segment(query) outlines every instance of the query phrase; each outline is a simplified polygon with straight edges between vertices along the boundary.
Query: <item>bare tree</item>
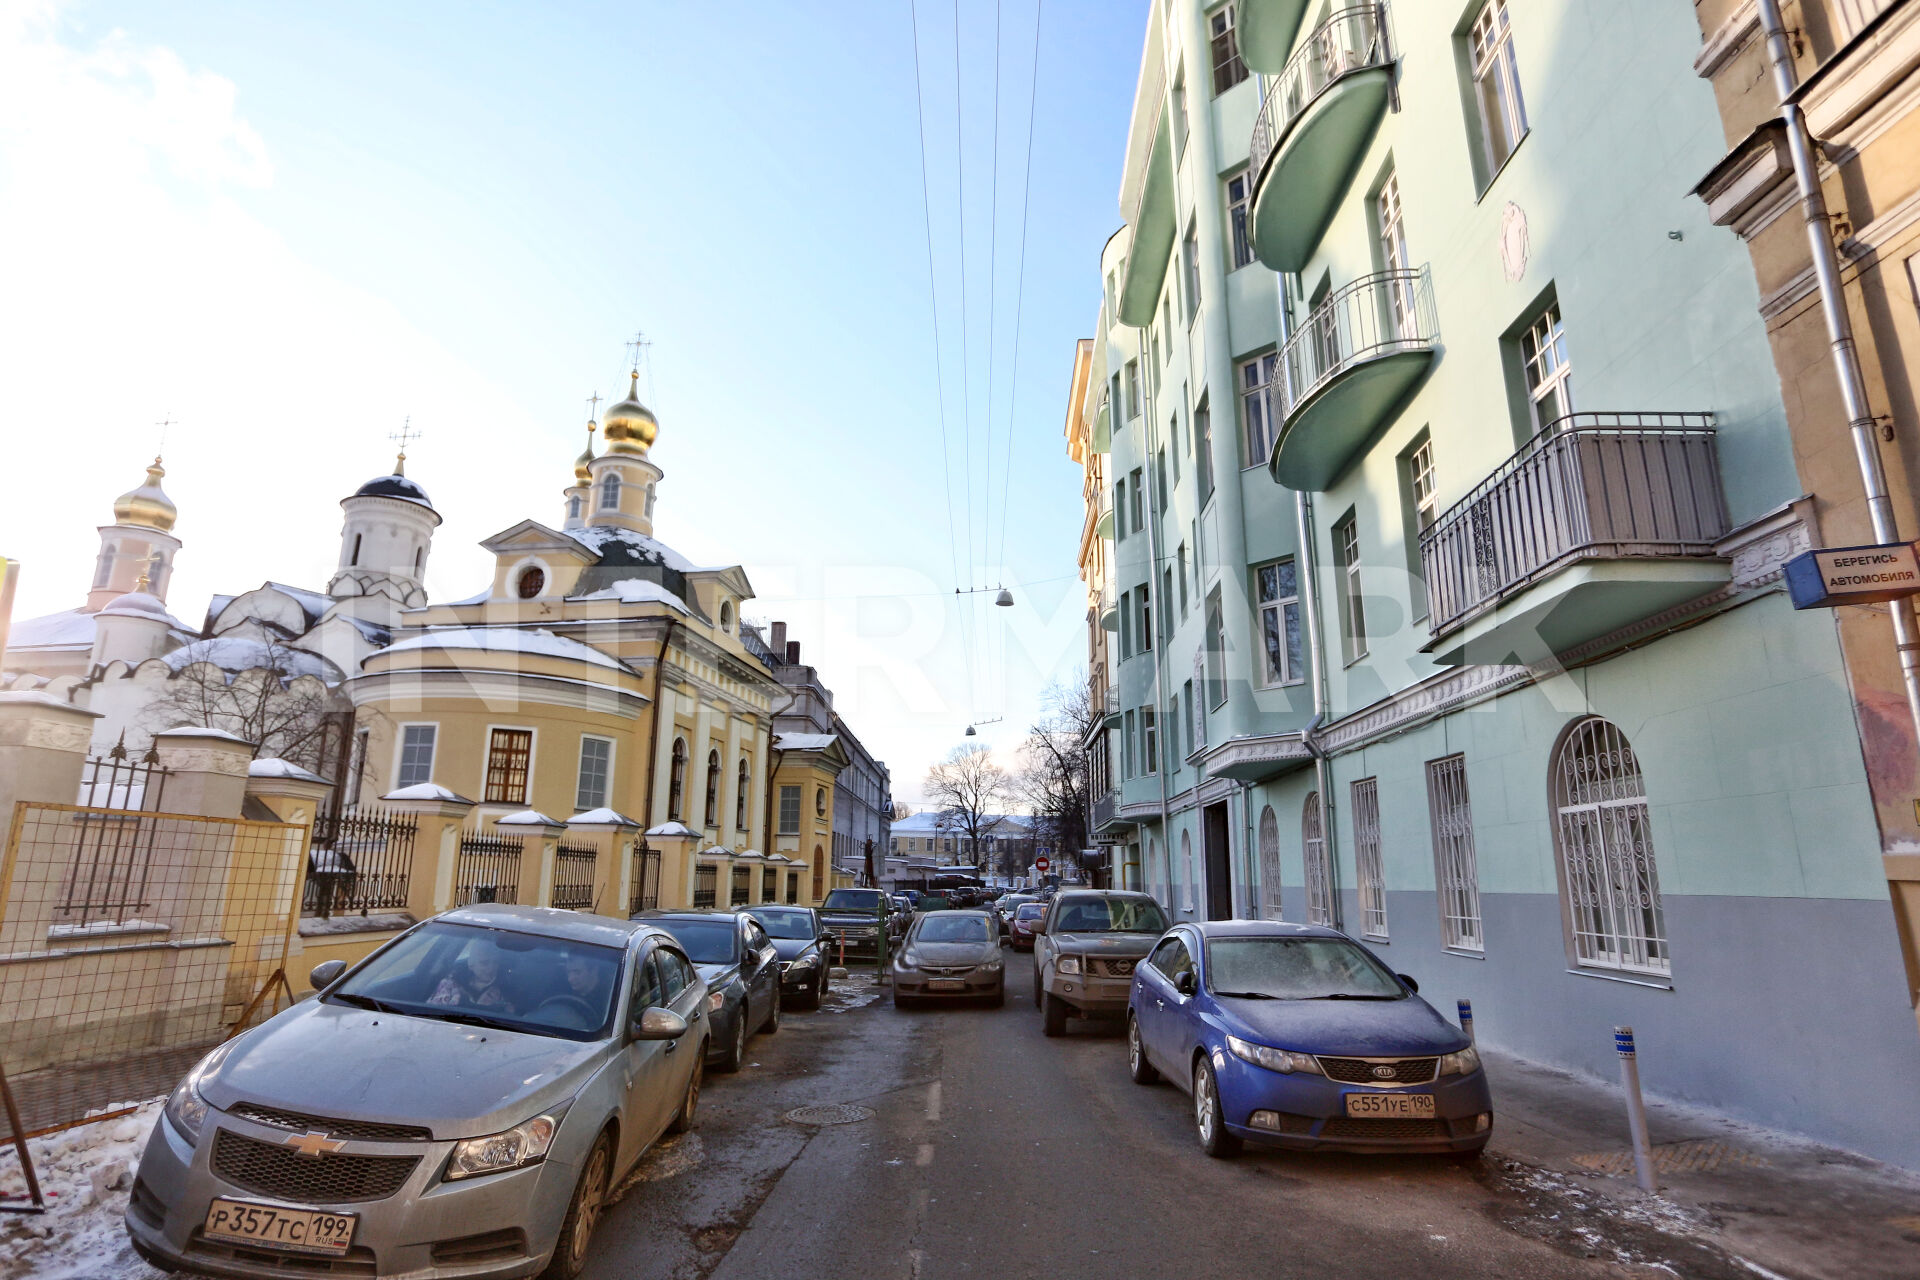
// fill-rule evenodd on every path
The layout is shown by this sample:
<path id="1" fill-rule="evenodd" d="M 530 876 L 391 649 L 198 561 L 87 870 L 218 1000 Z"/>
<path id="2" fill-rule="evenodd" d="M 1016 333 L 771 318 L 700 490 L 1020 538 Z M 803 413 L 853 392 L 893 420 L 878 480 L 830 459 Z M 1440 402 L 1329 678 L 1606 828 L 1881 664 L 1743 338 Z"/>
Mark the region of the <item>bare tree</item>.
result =
<path id="1" fill-rule="evenodd" d="M 1022 746 L 1023 764 L 1014 778 L 1014 789 L 1036 818 L 1036 839 L 1044 838 L 1052 843 L 1057 858 L 1072 856 L 1077 864 L 1087 843 L 1088 761 L 1086 742 L 1096 717 L 1085 681 L 1050 684 L 1043 694 L 1042 712 L 1030 728 Z"/>
<path id="2" fill-rule="evenodd" d="M 892 804 L 891 815 L 891 821 L 896 822 L 903 821 L 914 813 L 913 808 L 905 803 L 896 801 Z"/>
<path id="3" fill-rule="evenodd" d="M 983 745 L 957 747 L 945 760 L 929 769 L 923 790 L 928 799 L 940 810 L 939 825 L 965 837 L 972 865 L 978 866 L 981 838 L 991 833 L 999 809 L 1004 808 L 1010 793 L 1010 781 L 1005 770 L 993 762 L 990 750 Z"/>
<path id="4" fill-rule="evenodd" d="M 150 732 L 187 725 L 230 732 L 257 744 L 258 757 L 281 758 L 318 773 L 326 770 L 330 714 L 340 710 L 345 701 L 315 675 L 293 673 L 298 666 L 311 664 L 314 657 L 272 642 L 262 644 L 262 664 L 232 673 L 209 661 L 188 662 L 166 680 L 142 716 Z"/>

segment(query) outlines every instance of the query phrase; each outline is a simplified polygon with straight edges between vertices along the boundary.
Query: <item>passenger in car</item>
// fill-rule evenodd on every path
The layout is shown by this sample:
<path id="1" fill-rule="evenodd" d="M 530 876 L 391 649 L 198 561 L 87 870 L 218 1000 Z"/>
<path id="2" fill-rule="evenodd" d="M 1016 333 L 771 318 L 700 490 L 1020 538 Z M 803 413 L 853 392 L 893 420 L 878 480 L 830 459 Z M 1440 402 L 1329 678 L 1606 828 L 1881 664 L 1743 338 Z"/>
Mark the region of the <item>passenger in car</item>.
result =
<path id="1" fill-rule="evenodd" d="M 440 982 L 426 1003 L 436 1005 L 451 1005 L 480 1008 L 497 1008 L 509 1013 L 514 1012 L 502 984 L 502 967 L 499 954 L 493 943 L 482 940 L 470 944 L 462 960 L 455 965 L 452 972 Z"/>

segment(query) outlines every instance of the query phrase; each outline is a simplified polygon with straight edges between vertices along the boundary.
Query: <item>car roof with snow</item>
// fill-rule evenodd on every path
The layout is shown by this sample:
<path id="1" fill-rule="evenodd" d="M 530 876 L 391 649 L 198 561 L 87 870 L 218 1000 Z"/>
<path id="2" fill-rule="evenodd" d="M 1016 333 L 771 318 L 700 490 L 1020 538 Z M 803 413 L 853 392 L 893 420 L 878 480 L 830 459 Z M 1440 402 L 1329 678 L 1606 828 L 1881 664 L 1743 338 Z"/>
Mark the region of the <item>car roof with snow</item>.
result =
<path id="1" fill-rule="evenodd" d="M 458 908 L 435 917 L 439 920 L 473 926 L 536 934 L 577 942 L 624 948 L 635 935 L 650 932 L 652 927 L 646 921 L 626 921 L 557 908 L 499 904 L 477 904 Z"/>

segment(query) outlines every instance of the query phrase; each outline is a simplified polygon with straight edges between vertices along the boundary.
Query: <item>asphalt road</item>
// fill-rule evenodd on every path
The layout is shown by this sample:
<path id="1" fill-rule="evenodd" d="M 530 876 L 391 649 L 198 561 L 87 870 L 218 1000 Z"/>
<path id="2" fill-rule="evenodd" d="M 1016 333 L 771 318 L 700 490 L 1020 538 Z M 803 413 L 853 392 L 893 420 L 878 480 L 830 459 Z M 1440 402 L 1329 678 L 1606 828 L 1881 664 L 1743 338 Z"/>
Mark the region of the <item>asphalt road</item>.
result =
<path id="1" fill-rule="evenodd" d="M 1617 1240 L 1566 1230 L 1562 1207 L 1519 1194 L 1497 1160 L 1471 1167 L 1425 1158 L 1370 1158 L 1251 1152 L 1233 1160 L 1210 1160 L 1196 1146 L 1185 1093 L 1130 1083 L 1118 1029 L 1076 1022 L 1065 1039 L 1044 1039 L 1032 1000 L 1030 959 L 1010 956 L 1006 1007 L 897 1011 L 870 986 L 837 988 L 821 1013 L 788 1013 L 779 1032 L 751 1042 L 750 1066 L 734 1077 L 710 1075 L 696 1132 L 658 1148 L 626 1183 L 598 1230 L 588 1276 L 596 1280 L 764 1280 L 770 1276 L 851 1280 L 947 1280 L 959 1277 L 1319 1277 L 1360 1278 L 1706 1276 L 1745 1274 L 1636 1240 L 1630 1223 Z M 873 1113 L 852 1122 L 817 1127 L 783 1119 L 791 1108 L 852 1103 Z"/>

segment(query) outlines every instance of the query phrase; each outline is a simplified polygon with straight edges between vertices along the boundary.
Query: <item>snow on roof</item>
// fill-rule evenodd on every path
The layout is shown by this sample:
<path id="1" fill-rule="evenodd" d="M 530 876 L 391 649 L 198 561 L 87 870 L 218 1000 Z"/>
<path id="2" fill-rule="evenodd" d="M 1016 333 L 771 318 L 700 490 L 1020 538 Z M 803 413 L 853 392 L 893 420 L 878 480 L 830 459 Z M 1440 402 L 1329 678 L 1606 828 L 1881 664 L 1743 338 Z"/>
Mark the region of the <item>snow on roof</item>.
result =
<path id="1" fill-rule="evenodd" d="M 567 531 L 567 535 L 604 559 L 610 559 L 617 563 L 655 563 L 682 572 L 693 571 L 696 567 L 683 556 L 656 539 L 636 531 L 612 526 L 591 526 Z"/>
<path id="2" fill-rule="evenodd" d="M 249 637 L 224 635 L 214 638 L 194 641 L 163 655 L 163 659 L 173 671 L 178 672 L 195 663 L 208 663 L 224 671 L 237 673 L 260 668 L 278 668 L 288 680 L 309 675 L 329 684 L 337 683 L 344 675 L 337 667 L 321 656 L 283 645 L 271 645 Z"/>
<path id="3" fill-rule="evenodd" d="M 631 670 L 625 663 L 583 643 L 540 628 L 528 629 L 505 627 L 446 627 L 432 628 L 397 641 L 382 652 L 389 653 L 430 649 L 476 649 L 494 652 L 513 652 L 571 659 L 617 670 Z"/>
<path id="4" fill-rule="evenodd" d="M 372 478 L 355 491 L 352 497 L 371 496 L 386 497 L 415 503 L 432 510 L 431 503 L 424 489 L 413 480 L 397 473 Z"/>
<path id="5" fill-rule="evenodd" d="M 96 627 L 94 615 L 78 609 L 12 622 L 7 639 L 7 649 L 50 648 L 91 648 L 95 637 Z"/>
<path id="6" fill-rule="evenodd" d="M 777 735 L 773 744 L 776 749 L 783 751 L 815 751 L 824 750 L 836 741 L 837 734 L 813 734 L 785 733 Z"/>
<path id="7" fill-rule="evenodd" d="M 104 714 L 79 707 L 62 698 L 38 688 L 27 689 L 11 688 L 0 692 L 0 705 L 18 705 L 23 704 L 52 706 L 71 711 L 80 711 L 84 714 L 98 718 Z"/>
<path id="8" fill-rule="evenodd" d="M 258 746 L 255 742 L 237 733 L 210 727 L 190 725 L 180 725 L 152 734 L 155 739 L 176 737 L 213 738 L 253 747 Z"/>
<path id="9" fill-rule="evenodd" d="M 723 846 L 713 845 L 699 851 L 699 857 L 719 857 L 730 858 L 734 856 L 733 851 Z"/>
<path id="10" fill-rule="evenodd" d="M 732 855 L 736 860 L 764 860 L 764 855 L 755 850 L 750 849 L 746 849 L 737 852 Z"/>
<path id="11" fill-rule="evenodd" d="M 539 811 L 530 808 L 501 816 L 495 820 L 497 825 L 520 826 L 559 826 L 563 824 Z"/>
<path id="12" fill-rule="evenodd" d="M 678 821 L 671 821 L 648 829 L 645 834 L 649 836 L 674 837 L 690 837 L 695 834 L 689 827 Z"/>
<path id="13" fill-rule="evenodd" d="M 629 604 L 662 603 L 690 616 L 692 612 L 682 598 L 661 584 L 648 580 L 635 578 L 620 580 L 606 587 L 589 593 L 566 597 L 571 601 L 592 601 L 609 600 Z"/>
<path id="14" fill-rule="evenodd" d="M 380 798 L 389 801 L 447 801 L 470 804 L 474 803 L 447 788 L 438 784 L 428 782 L 416 784 L 389 792 Z"/>
<path id="15" fill-rule="evenodd" d="M 263 758 L 251 761 L 248 771 L 249 777 L 293 779 L 307 782 L 324 783 L 325 779 L 289 761 L 278 758 Z"/>
<path id="16" fill-rule="evenodd" d="M 566 821 L 569 826 L 585 826 L 598 825 L 634 827 L 639 824 L 609 807 L 602 807 L 573 815 Z"/>
<path id="17" fill-rule="evenodd" d="M 779 862 L 786 863 L 794 860 L 781 853 L 777 852 L 766 854 L 766 860 L 770 862 Z"/>

